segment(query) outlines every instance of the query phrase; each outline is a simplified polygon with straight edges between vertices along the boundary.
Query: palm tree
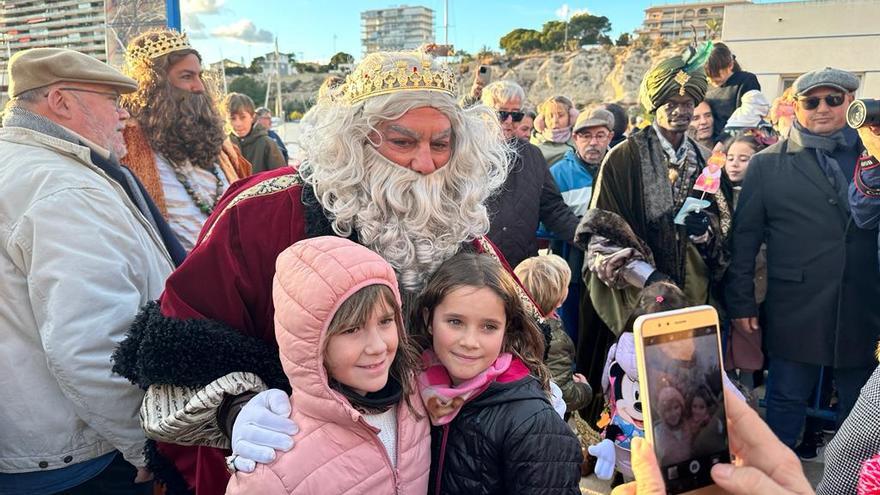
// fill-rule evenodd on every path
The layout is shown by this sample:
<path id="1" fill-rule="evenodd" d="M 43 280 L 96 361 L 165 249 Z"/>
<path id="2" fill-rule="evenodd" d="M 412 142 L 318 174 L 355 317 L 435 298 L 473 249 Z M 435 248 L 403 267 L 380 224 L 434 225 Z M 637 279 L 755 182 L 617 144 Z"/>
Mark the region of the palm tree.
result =
<path id="1" fill-rule="evenodd" d="M 721 29 L 722 25 L 721 19 L 713 18 L 709 19 L 705 22 L 706 32 L 706 40 L 716 39 L 720 34 Z"/>

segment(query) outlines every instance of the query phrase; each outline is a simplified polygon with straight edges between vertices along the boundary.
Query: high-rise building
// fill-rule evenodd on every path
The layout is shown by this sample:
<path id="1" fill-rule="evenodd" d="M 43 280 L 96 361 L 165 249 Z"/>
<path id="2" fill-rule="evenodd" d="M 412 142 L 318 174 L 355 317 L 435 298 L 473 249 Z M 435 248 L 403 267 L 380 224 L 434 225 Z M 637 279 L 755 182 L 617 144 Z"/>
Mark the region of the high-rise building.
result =
<path id="1" fill-rule="evenodd" d="M 385 51 L 414 49 L 425 43 L 432 43 L 434 39 L 434 10 L 425 7 L 404 5 L 397 7 L 361 12 L 363 55 L 378 51 Z"/>
<path id="2" fill-rule="evenodd" d="M 751 0 L 680 0 L 675 2 L 651 6 L 645 9 L 645 16 L 642 27 L 636 30 L 636 34 L 648 36 L 652 39 L 662 38 L 667 41 L 693 40 L 695 33 L 699 41 L 711 35 L 720 36 L 725 7 L 730 5 L 737 4 L 751 3 Z"/>

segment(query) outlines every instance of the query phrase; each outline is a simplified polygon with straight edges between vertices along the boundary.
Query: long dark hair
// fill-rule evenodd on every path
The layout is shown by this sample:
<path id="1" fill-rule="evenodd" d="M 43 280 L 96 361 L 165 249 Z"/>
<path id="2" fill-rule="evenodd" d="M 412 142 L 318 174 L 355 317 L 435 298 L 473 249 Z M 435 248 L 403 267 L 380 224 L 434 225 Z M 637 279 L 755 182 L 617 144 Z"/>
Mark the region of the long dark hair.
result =
<path id="1" fill-rule="evenodd" d="M 542 360 L 544 353 L 544 337 L 537 324 L 526 311 L 515 280 L 495 258 L 485 254 L 459 253 L 443 263 L 432 276 L 418 301 L 416 317 L 411 330 L 414 340 L 420 351 L 431 347 L 432 343 L 430 328 L 435 309 L 449 293 L 461 287 L 490 288 L 502 301 L 505 309 L 506 323 L 502 352 L 508 352 L 519 358 L 539 380 L 545 390 L 549 390 L 549 372 Z"/>
<path id="2" fill-rule="evenodd" d="M 635 307 L 632 311 L 623 328 L 623 332 L 632 332 L 635 321 L 638 317 L 648 314 L 685 308 L 689 306 L 686 296 L 677 286 L 669 282 L 658 282 L 643 289 Z"/>
<path id="3" fill-rule="evenodd" d="M 736 60 L 736 57 L 724 43 L 719 42 L 714 44 L 712 51 L 706 63 L 705 68 L 706 74 L 712 77 L 717 77 L 721 71 L 729 66 L 733 63 L 732 73 L 743 71 Z"/>

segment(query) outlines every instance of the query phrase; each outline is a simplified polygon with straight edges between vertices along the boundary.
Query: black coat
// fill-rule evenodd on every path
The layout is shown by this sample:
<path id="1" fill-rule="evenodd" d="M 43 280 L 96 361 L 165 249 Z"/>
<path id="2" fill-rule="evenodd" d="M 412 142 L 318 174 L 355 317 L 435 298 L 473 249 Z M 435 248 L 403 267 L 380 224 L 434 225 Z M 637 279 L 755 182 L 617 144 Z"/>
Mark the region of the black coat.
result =
<path id="1" fill-rule="evenodd" d="M 429 495 L 437 493 L 437 470 L 441 470 L 439 493 L 452 495 L 563 494 L 579 494 L 580 468 L 582 457 L 579 442 L 567 425 L 553 409 L 536 379 L 530 376 L 521 380 L 504 384 L 494 383 L 474 400 L 466 404 L 455 419 L 444 427 L 432 427 L 432 457 Z M 441 451 L 446 454 L 441 460 Z"/>
<path id="2" fill-rule="evenodd" d="M 569 242 L 573 241 L 578 220 L 565 203 L 542 155 L 539 149 L 533 145 L 520 139 L 511 140 L 515 150 L 515 154 L 509 168 L 507 179 L 499 192 L 488 201 L 487 206 L 490 217 L 490 229 L 488 236 L 504 255 L 510 266 L 515 268 L 522 260 L 537 255 L 537 242 L 536 233 L 539 223 L 543 222 L 547 229 Z"/>
<path id="3" fill-rule="evenodd" d="M 763 241 L 767 246 L 768 290 L 765 302 L 766 322 L 764 333 L 770 356 L 806 363 L 839 367 L 863 367 L 876 365 L 872 354 L 880 331 L 880 280 L 878 276 L 877 229 L 865 230 L 857 227 L 819 166 L 814 150 L 785 139 L 751 158 L 735 214 L 732 240 L 732 260 L 727 274 L 726 293 L 729 318 L 757 316 L 758 309 L 754 299 L 754 275 L 755 257 Z"/>

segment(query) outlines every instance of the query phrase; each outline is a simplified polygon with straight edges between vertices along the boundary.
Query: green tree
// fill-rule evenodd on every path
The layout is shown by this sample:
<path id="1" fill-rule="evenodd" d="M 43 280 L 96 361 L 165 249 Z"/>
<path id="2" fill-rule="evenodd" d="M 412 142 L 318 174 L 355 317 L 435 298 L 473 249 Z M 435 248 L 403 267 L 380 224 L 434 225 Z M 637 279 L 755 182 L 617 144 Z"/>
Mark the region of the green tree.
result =
<path id="1" fill-rule="evenodd" d="M 600 43 L 603 41 L 600 37 L 605 36 L 606 38 L 611 29 L 611 24 L 608 18 L 604 16 L 596 16 L 589 14 L 580 14 L 572 17 L 569 22 L 569 38 L 573 38 L 580 39 L 580 46 Z"/>
<path id="2" fill-rule="evenodd" d="M 341 64 L 350 64 L 354 62 L 354 57 L 347 53 L 343 52 L 339 52 L 331 57 L 329 65 L 336 69 Z"/>
<path id="3" fill-rule="evenodd" d="M 541 35 L 541 43 L 544 51 L 556 51 L 563 48 L 566 36 L 566 23 L 562 21 L 550 21 L 543 24 Z M 569 37 L 571 37 L 571 33 L 569 33 Z"/>
<path id="4" fill-rule="evenodd" d="M 247 71 L 248 70 L 244 67 L 227 67 L 225 70 L 226 75 L 229 76 L 237 76 L 244 75 Z"/>
<path id="5" fill-rule="evenodd" d="M 629 46 L 631 43 L 631 38 L 629 33 L 622 33 L 618 38 L 615 44 L 618 46 Z"/>
<path id="6" fill-rule="evenodd" d="M 260 74 L 263 70 L 262 66 L 265 62 L 265 57 L 261 56 L 253 59 L 248 69 L 251 74 Z"/>
<path id="7" fill-rule="evenodd" d="M 709 19 L 705 22 L 706 32 L 706 40 L 711 40 L 717 38 L 719 35 L 722 27 L 722 23 L 721 19 L 713 18 L 714 19 Z"/>
<path id="8" fill-rule="evenodd" d="M 501 38 L 499 43 L 500 47 L 510 54 L 519 54 L 541 49 L 542 48 L 541 33 L 535 30 L 518 28 L 510 32 Z"/>
<path id="9" fill-rule="evenodd" d="M 259 107 L 262 103 L 265 100 L 267 87 L 265 83 L 256 80 L 248 76 L 242 76 L 236 78 L 229 83 L 228 88 L 228 92 L 235 92 L 244 94 L 250 97 Z"/>

